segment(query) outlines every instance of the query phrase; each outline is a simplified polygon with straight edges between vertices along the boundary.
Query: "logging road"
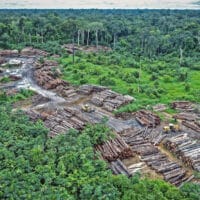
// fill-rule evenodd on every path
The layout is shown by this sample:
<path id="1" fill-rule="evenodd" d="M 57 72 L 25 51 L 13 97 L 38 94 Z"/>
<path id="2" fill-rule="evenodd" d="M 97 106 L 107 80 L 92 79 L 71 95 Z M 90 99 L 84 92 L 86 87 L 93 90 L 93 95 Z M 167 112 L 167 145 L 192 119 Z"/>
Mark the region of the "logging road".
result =
<path id="1" fill-rule="evenodd" d="M 22 62 L 22 66 L 10 69 L 7 69 L 4 73 L 4 75 L 11 76 L 21 77 L 22 78 L 18 81 L 11 83 L 7 84 L 4 88 L 6 87 L 9 88 L 20 88 L 33 90 L 35 92 L 50 100 L 48 103 L 49 104 L 60 104 L 65 102 L 66 100 L 63 98 L 57 95 L 55 92 L 44 89 L 38 85 L 34 79 L 33 72 L 34 72 L 33 67 L 34 69 L 33 65 L 37 57 L 31 57 L 27 58 L 23 57 L 25 58 L 17 58 L 14 60 L 19 60 Z M 42 104 L 44 105 L 37 105 L 40 106 L 44 106 L 47 104 Z"/>

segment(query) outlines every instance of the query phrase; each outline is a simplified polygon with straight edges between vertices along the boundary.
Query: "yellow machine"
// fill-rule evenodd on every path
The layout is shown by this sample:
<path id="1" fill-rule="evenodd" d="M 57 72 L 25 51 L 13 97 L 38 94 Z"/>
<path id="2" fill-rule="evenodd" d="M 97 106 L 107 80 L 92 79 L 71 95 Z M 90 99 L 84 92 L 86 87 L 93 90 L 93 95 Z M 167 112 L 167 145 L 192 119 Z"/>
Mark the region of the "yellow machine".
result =
<path id="1" fill-rule="evenodd" d="M 164 126 L 163 128 L 163 132 L 166 133 L 168 133 L 170 131 L 170 127 L 168 126 Z"/>
<path id="2" fill-rule="evenodd" d="M 94 109 L 93 109 L 87 104 L 84 105 L 83 104 L 81 110 L 85 112 L 88 112 L 89 113 L 94 111 Z"/>
<path id="3" fill-rule="evenodd" d="M 170 123 L 169 126 L 164 126 L 163 128 L 163 132 L 166 133 L 171 132 L 169 131 L 176 132 L 180 131 L 180 126 L 178 124 L 174 124 Z"/>
<path id="4" fill-rule="evenodd" d="M 169 124 L 170 130 L 176 132 L 176 131 L 180 131 L 180 126 L 177 124 Z"/>
<path id="5" fill-rule="evenodd" d="M 180 131 L 180 127 L 177 123 L 175 126 L 174 124 L 174 131 Z"/>

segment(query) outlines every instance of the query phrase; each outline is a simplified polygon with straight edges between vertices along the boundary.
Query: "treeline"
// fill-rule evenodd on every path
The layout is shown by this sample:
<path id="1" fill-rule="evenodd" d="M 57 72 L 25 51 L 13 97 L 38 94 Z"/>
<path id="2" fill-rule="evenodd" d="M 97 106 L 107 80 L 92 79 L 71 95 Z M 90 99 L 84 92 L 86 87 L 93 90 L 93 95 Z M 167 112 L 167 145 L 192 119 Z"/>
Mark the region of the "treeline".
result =
<path id="1" fill-rule="evenodd" d="M 0 101 L 0 156 L 1 160 L 0 165 L 0 199 L 23 199 L 30 200 L 34 199 L 59 200 L 63 199 L 72 200 L 127 200 L 131 200 L 135 199 L 140 200 L 155 200 L 159 199 L 164 200 L 199 200 L 200 186 L 193 184 L 187 184 L 179 189 L 161 180 L 140 179 L 138 175 L 129 179 L 123 175 L 114 176 L 111 172 L 104 161 L 98 159 L 98 155 L 94 151 L 94 145 L 102 142 L 108 139 L 110 131 L 104 124 L 93 126 L 88 126 L 82 133 L 72 130 L 67 134 L 60 135 L 52 139 L 48 138 L 48 130 L 43 126 L 41 122 L 34 123 L 30 122 L 26 116 L 21 112 L 13 112 L 10 106 Z"/>
<path id="2" fill-rule="evenodd" d="M 27 45 L 40 46 L 51 49 L 58 51 L 61 44 L 72 43 L 73 41 L 79 45 L 104 45 L 109 46 L 117 50 L 127 50 L 132 53 L 153 58 L 151 57 L 169 54 L 174 54 L 177 56 L 188 56 L 200 53 L 200 11 L 188 10 L 181 11 L 179 10 L 96 10 L 0 10 L 0 48 L 20 48 Z"/>

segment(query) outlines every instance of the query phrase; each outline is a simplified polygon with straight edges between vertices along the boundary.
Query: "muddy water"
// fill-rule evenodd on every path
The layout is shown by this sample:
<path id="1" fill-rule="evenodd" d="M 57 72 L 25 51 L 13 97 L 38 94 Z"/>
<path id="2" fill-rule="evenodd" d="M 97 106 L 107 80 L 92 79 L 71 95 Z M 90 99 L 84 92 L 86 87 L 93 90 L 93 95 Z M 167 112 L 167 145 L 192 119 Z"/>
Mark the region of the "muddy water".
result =
<path id="1" fill-rule="evenodd" d="M 13 75 L 19 77 L 21 77 L 22 78 L 18 81 L 5 85 L 5 87 L 11 88 L 15 88 L 20 89 L 20 88 L 32 90 L 46 98 L 47 98 L 51 101 L 48 103 L 55 104 L 60 104 L 65 102 L 65 99 L 57 95 L 55 92 L 46 90 L 40 87 L 35 81 L 33 77 L 33 73 L 34 67 L 33 65 L 37 58 L 32 57 L 30 58 L 16 58 L 16 60 L 20 60 L 22 63 L 22 65 L 18 67 L 15 67 L 10 69 L 6 69 L 3 75 L 8 75 L 6 76 Z"/>

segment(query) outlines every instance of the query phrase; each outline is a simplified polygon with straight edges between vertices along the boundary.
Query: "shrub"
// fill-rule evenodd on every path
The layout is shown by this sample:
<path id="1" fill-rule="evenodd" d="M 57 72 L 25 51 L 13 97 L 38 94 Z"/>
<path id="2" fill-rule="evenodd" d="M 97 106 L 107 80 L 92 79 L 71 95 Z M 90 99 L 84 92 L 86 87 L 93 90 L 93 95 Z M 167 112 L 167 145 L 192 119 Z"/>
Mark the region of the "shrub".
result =
<path id="1" fill-rule="evenodd" d="M 151 81 L 154 81 L 158 79 L 159 75 L 157 73 L 153 73 L 150 78 Z"/>
<path id="2" fill-rule="evenodd" d="M 102 78 L 101 76 L 98 80 L 98 81 L 101 85 L 108 86 L 112 86 L 116 85 L 115 79 L 114 81 L 112 78 L 111 78 L 104 76 Z"/>
<path id="3" fill-rule="evenodd" d="M 8 77 L 6 76 L 0 79 L 1 84 L 2 83 L 7 83 L 11 81 L 12 80 Z"/>
<path id="4" fill-rule="evenodd" d="M 138 71 L 134 71 L 133 74 L 135 77 L 135 78 L 139 78 L 140 74 Z"/>
<path id="5" fill-rule="evenodd" d="M 185 83 L 184 89 L 186 90 L 184 91 L 190 91 L 190 84 L 189 83 Z"/>
<path id="6" fill-rule="evenodd" d="M 168 75 L 164 75 L 163 77 L 163 81 L 166 83 L 172 82 L 172 78 Z"/>
<path id="7" fill-rule="evenodd" d="M 85 79 L 81 79 L 80 82 L 80 84 L 86 84 L 87 82 L 87 80 Z"/>

